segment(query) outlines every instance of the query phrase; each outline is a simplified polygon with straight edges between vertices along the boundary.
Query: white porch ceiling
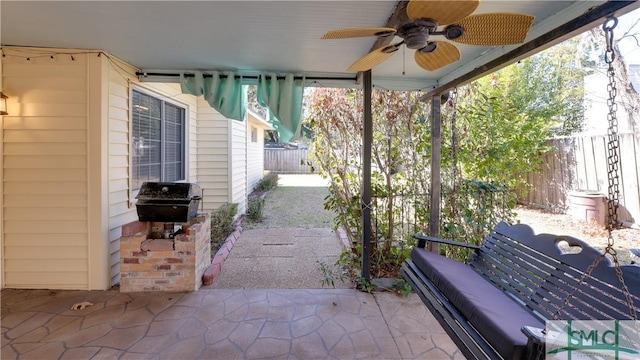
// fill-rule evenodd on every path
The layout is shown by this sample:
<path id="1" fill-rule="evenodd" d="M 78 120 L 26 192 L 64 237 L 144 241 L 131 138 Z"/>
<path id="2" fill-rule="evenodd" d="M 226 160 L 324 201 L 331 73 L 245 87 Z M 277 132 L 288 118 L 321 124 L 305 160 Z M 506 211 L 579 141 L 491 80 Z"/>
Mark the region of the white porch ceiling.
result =
<path id="1" fill-rule="evenodd" d="M 2 0 L 0 4 L 0 39 L 3 46 L 11 45 L 104 50 L 146 72 L 229 70 L 249 75 L 261 72 L 292 73 L 315 77 L 345 77 L 354 78 L 355 74 L 345 72 L 350 64 L 369 51 L 375 38 L 320 40 L 321 35 L 328 30 L 350 27 L 369 27 L 384 26 L 396 7 L 396 1 L 12 1 Z M 407 49 L 404 59 L 401 50 L 384 63 L 373 69 L 373 85 L 379 87 L 429 90 L 438 84 L 446 83 L 504 54 L 518 46 L 492 47 L 459 45 L 462 60 L 433 72 L 424 71 L 413 62 L 413 50 Z M 475 13 L 514 12 L 534 15 L 536 19 L 527 39 L 531 40 L 565 23 L 604 1 L 556 1 L 522 0 L 506 1 L 484 0 Z M 324 85 L 336 85 L 336 81 L 319 81 Z M 341 85 L 354 85 L 352 81 Z"/>

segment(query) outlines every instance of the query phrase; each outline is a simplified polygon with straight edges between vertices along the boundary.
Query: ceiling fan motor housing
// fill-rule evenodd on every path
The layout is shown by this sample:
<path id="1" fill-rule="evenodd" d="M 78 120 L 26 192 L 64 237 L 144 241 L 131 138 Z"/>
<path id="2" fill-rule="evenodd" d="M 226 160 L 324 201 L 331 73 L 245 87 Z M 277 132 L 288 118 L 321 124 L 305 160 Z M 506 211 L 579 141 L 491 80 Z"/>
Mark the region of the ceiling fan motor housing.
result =
<path id="1" fill-rule="evenodd" d="M 429 37 L 429 32 L 426 27 L 421 26 L 414 22 L 413 22 L 402 25 L 398 29 L 397 35 L 403 38 L 407 47 L 411 49 L 420 49 L 427 45 Z"/>

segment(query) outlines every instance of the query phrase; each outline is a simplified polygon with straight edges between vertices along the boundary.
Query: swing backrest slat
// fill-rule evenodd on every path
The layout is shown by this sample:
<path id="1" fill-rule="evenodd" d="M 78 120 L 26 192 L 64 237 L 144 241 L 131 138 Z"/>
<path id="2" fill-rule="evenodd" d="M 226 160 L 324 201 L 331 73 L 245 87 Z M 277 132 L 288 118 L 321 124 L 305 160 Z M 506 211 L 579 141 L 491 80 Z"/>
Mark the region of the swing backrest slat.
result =
<path id="1" fill-rule="evenodd" d="M 469 260 L 469 265 L 484 277 L 544 321 L 548 319 L 631 319 L 630 310 L 617 273 L 612 263 L 606 257 L 602 258 L 598 266 L 594 268 L 590 277 L 585 277 L 584 274 L 592 263 L 603 255 L 583 241 L 572 237 L 547 234 L 536 235 L 531 227 L 522 224 L 514 225 L 500 223 L 485 239 L 479 250 Z M 640 305 L 640 266 L 627 265 L 620 268 L 635 305 Z"/>

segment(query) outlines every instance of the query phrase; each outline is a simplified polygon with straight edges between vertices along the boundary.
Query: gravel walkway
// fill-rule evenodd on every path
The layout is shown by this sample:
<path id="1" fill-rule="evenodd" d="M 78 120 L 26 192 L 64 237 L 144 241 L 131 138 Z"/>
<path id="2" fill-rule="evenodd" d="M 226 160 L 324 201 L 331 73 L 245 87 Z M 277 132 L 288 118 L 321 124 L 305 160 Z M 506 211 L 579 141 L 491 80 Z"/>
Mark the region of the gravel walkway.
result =
<path id="1" fill-rule="evenodd" d="M 317 175 L 280 175 L 278 187 L 268 192 L 265 198 L 264 220 L 260 222 L 252 222 L 245 220 L 242 233 L 231 250 L 222 267 L 222 272 L 214 280 L 210 288 L 225 289 L 258 289 L 262 288 L 277 289 L 318 289 L 323 287 L 322 283 L 324 274 L 320 270 L 320 262 L 331 266 L 337 261 L 343 249 L 342 243 L 333 228 L 334 213 L 323 208 L 324 199 L 328 194 L 327 182 Z M 351 283 L 335 282 L 336 288 L 352 288 Z"/>

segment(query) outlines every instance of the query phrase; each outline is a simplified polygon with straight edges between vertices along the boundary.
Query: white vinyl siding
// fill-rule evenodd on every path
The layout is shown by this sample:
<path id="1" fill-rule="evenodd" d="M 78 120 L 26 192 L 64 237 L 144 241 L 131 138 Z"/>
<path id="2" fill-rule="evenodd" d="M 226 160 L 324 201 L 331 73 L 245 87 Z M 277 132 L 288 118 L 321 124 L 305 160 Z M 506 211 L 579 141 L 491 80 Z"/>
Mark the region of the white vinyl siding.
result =
<path id="1" fill-rule="evenodd" d="M 130 161 L 131 141 L 129 132 L 130 126 L 129 108 L 132 86 L 137 89 L 144 89 L 146 93 L 174 99 L 186 107 L 186 121 L 189 132 L 186 141 L 192 147 L 196 129 L 196 104 L 195 97 L 188 95 L 182 95 L 178 84 L 162 84 L 150 83 L 140 84 L 135 75 L 135 68 L 121 62 L 118 68 L 110 67 L 109 72 L 109 201 L 109 258 L 111 285 L 119 283 L 119 264 L 120 260 L 119 245 L 119 239 L 121 235 L 121 226 L 138 219 L 129 177 L 130 171 Z M 195 164 L 193 149 L 188 149 L 186 162 L 190 165 L 187 171 L 188 182 L 195 182 L 197 171 Z M 124 74 L 123 69 L 129 70 Z"/>
<path id="2" fill-rule="evenodd" d="M 231 133 L 230 165 L 232 173 L 231 180 L 229 186 L 231 190 L 231 198 L 230 202 L 238 204 L 238 214 L 242 214 L 246 212 L 247 206 L 247 198 L 248 194 L 247 189 L 247 154 L 246 150 L 247 134 L 247 121 L 239 122 L 241 121 L 230 120 L 229 125 Z"/>
<path id="3" fill-rule="evenodd" d="M 59 56 L 53 60 L 48 57 L 34 57 L 28 61 L 22 56 L 12 56 L 14 49 L 5 49 L 2 61 L 3 92 L 11 97 L 12 104 L 9 115 L 3 117 L 3 199 L 3 227 L 4 287 L 16 288 L 89 289 L 89 283 L 88 156 L 89 95 L 89 55 Z"/>
<path id="4" fill-rule="evenodd" d="M 135 74 L 135 68 L 110 56 L 98 57 L 96 53 L 58 56 L 53 60 L 48 57 L 35 57 L 28 62 L 23 55 L 29 51 L 40 54 L 47 49 L 22 49 L 19 56 L 11 56 L 11 49 L 4 49 L 6 57 L 2 58 L 2 89 L 10 98 L 10 114 L 3 117 L 1 130 L 2 138 L 2 234 L 3 286 L 12 288 L 85 289 L 104 289 L 119 282 L 119 240 L 122 226 L 137 219 L 130 178 L 131 171 L 130 96 L 133 86 L 176 102 L 185 108 L 187 129 L 186 181 L 199 183 L 205 191 L 203 203 L 205 210 L 212 210 L 227 202 L 238 202 L 243 213 L 246 206 L 247 131 L 246 122 L 230 121 L 211 108 L 206 102 L 193 96 L 181 94 L 179 84 L 140 83 Z"/>
<path id="5" fill-rule="evenodd" d="M 197 101 L 197 110 L 198 116 L 197 121 L 196 146 L 198 173 L 197 181 L 203 190 L 203 207 L 207 210 L 215 210 L 223 204 L 230 202 L 229 187 L 230 178 L 229 147 L 230 121 L 210 106 L 203 98 L 199 97 Z"/>
<path id="6" fill-rule="evenodd" d="M 248 115 L 249 127 L 257 129 L 257 142 L 247 142 L 247 182 L 248 192 L 251 193 L 262 178 L 264 173 L 264 130 L 268 128 L 264 123 L 257 121 L 252 115 Z"/>

